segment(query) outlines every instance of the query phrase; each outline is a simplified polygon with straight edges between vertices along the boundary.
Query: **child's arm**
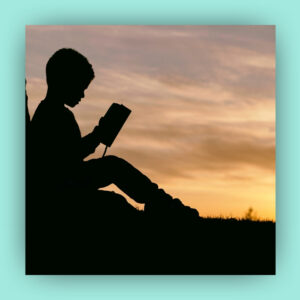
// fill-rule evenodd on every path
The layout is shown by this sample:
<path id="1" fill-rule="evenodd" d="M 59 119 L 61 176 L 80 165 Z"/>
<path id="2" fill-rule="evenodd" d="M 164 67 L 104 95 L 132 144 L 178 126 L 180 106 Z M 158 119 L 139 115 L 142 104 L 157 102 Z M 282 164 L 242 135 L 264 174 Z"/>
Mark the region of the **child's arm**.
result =
<path id="1" fill-rule="evenodd" d="M 81 139 L 80 152 L 80 154 L 83 159 L 89 155 L 95 152 L 96 149 L 101 142 L 101 133 L 102 131 L 101 126 L 101 122 L 102 118 L 101 118 L 98 126 L 96 126 L 92 132 Z"/>

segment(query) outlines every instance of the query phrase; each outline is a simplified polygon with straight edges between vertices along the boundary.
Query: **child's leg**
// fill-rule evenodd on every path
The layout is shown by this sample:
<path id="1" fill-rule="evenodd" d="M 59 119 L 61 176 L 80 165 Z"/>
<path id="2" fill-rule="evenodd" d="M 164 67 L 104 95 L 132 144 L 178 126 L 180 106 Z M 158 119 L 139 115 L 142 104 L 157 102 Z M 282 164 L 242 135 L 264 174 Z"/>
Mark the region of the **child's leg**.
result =
<path id="1" fill-rule="evenodd" d="M 198 213 L 197 210 L 191 208 L 183 205 L 179 199 L 174 199 L 163 190 L 158 188 L 158 185 L 154 183 L 146 176 L 126 161 L 115 156 L 108 156 L 103 158 L 91 160 L 84 163 L 84 168 L 85 178 L 87 178 L 91 185 L 97 188 L 103 187 L 113 183 L 131 198 L 139 203 L 145 203 L 145 211 L 153 213 L 161 212 L 164 216 L 166 211 L 176 216 L 198 217 Z"/>
<path id="2" fill-rule="evenodd" d="M 103 158 L 95 159 L 84 162 L 83 173 L 84 171 L 84 177 L 89 183 L 89 185 L 99 188 L 114 184 L 121 190 L 138 203 L 145 203 L 155 196 L 158 190 L 157 184 L 151 182 L 149 178 L 142 173 L 126 161 L 115 156 L 107 156 Z"/>

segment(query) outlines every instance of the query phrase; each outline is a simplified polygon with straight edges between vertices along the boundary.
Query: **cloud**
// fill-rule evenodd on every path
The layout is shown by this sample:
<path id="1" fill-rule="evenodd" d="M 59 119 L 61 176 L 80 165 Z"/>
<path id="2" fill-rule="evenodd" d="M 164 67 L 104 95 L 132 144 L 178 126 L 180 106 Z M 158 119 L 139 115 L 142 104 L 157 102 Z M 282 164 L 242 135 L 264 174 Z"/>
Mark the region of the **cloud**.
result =
<path id="1" fill-rule="evenodd" d="M 158 128 L 128 128 L 122 132 L 113 146 L 108 153 L 122 157 L 130 162 L 147 174 L 159 179 L 161 182 L 182 179 L 195 179 L 203 175 L 212 177 L 219 177 L 219 174 L 223 174 L 222 180 L 230 178 L 234 181 L 239 178 L 252 177 L 252 181 L 259 181 L 263 179 L 256 178 L 249 174 L 249 169 L 255 169 L 260 170 L 260 178 L 262 174 L 269 176 L 275 173 L 275 144 L 271 134 L 269 139 L 253 134 L 253 128 L 259 129 L 262 124 L 250 124 L 250 129 L 245 122 L 234 129 L 226 126 L 214 126 L 202 125 L 195 128 L 188 126 L 181 127 L 171 126 L 162 126 Z M 102 150 L 101 147 L 93 157 L 99 157 Z"/>

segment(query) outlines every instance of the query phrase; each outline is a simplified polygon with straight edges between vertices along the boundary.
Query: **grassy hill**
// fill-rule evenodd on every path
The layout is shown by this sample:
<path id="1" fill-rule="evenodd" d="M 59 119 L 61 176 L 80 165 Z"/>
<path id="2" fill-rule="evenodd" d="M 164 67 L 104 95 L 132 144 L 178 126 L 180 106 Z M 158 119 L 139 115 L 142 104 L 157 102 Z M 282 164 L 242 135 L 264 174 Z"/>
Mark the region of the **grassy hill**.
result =
<path id="1" fill-rule="evenodd" d="M 66 223 L 66 212 L 56 216 L 55 221 L 51 226 L 40 226 L 36 232 L 29 234 L 27 246 L 27 273 L 34 274 L 275 274 L 275 223 L 268 221 L 258 221 L 216 218 L 199 218 L 191 220 L 183 219 L 173 219 L 166 216 L 162 219 L 146 216 L 142 210 L 135 216 L 120 214 L 114 211 L 112 215 L 107 211 L 94 211 L 94 216 L 89 213 L 88 217 L 82 209 L 79 215 L 73 212 L 68 211 L 68 222 Z"/>

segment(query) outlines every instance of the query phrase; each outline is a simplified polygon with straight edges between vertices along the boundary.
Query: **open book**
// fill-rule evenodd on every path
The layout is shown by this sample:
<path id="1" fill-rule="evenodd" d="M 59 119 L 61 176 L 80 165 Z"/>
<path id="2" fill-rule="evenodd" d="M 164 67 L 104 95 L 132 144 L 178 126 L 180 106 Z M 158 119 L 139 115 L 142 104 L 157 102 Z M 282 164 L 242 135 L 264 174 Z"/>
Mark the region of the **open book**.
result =
<path id="1" fill-rule="evenodd" d="M 105 127 L 104 128 L 101 138 L 101 143 L 107 146 L 108 147 L 110 147 L 126 121 L 128 117 L 131 112 L 132 111 L 123 105 L 115 103 L 113 103 L 110 107 L 101 121 L 101 126 Z"/>

